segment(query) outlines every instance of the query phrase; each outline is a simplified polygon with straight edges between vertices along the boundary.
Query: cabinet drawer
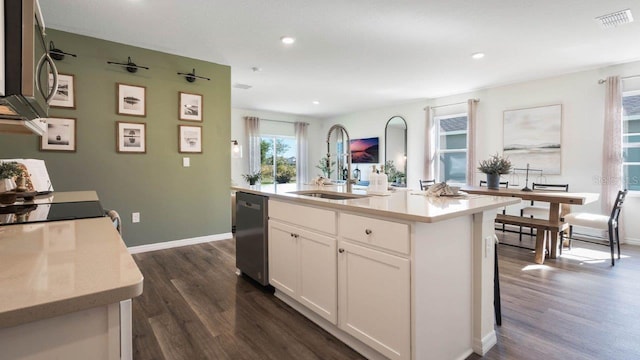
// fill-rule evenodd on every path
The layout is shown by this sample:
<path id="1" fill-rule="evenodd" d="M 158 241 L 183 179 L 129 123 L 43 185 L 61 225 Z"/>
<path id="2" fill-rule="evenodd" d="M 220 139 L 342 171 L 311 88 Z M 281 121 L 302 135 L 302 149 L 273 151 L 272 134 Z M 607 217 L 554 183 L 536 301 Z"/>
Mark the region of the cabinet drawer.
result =
<path id="1" fill-rule="evenodd" d="M 388 221 L 355 215 L 349 214 L 341 214 L 340 221 L 340 232 L 342 236 L 351 240 L 408 255 L 410 251 L 409 225 L 407 224 Z"/>
<path id="2" fill-rule="evenodd" d="M 270 200 L 268 210 L 269 214 L 269 218 L 276 219 L 300 226 L 335 235 L 337 231 L 336 211 L 322 209 L 306 206 L 298 205 L 286 202 Z"/>

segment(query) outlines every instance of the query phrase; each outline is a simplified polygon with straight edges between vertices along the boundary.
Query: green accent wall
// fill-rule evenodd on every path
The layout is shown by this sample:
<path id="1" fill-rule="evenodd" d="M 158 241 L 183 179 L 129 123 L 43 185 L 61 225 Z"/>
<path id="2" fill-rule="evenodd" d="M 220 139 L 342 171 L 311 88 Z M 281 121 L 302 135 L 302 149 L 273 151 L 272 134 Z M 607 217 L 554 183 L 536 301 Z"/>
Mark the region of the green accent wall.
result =
<path id="1" fill-rule="evenodd" d="M 230 196 L 230 127 L 231 105 L 230 67 L 213 63 L 49 29 L 47 43 L 52 40 L 59 49 L 76 54 L 76 58 L 68 56 L 56 63 L 59 72 L 75 75 L 76 110 L 50 108 L 49 117 L 76 117 L 76 152 L 39 151 L 40 137 L 35 135 L 0 134 L 0 158 L 32 158 L 45 160 L 55 191 L 96 190 L 104 208 L 118 211 L 123 221 L 123 237 L 127 246 L 133 246 L 227 233 L 231 231 Z M 116 121 L 146 122 L 146 154 L 116 153 Z M 146 87 L 147 117 L 116 115 L 116 82 Z M 203 122 L 178 121 L 178 91 L 203 94 Z M 202 125 L 202 153 L 178 153 L 178 125 Z M 129 56 L 136 64 L 151 68 L 132 73 L 117 65 L 108 65 L 106 61 L 125 62 Z M 189 73 L 195 68 L 197 75 L 209 77 L 212 81 L 200 80 L 190 84 L 178 72 Z M 131 212 L 141 212 L 141 222 L 134 225 L 131 221 Z M 190 157 L 191 167 L 182 167 L 182 157 Z"/>

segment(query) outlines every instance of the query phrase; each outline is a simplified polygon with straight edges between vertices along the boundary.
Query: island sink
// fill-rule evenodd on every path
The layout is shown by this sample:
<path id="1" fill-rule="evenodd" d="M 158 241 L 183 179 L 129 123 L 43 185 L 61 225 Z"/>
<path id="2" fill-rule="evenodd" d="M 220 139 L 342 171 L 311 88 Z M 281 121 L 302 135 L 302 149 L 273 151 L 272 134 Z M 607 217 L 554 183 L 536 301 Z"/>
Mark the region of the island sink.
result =
<path id="1" fill-rule="evenodd" d="M 349 193 L 335 192 L 319 190 L 305 190 L 303 191 L 298 191 L 288 192 L 291 194 L 320 198 L 328 199 L 333 200 L 343 200 L 361 198 L 369 196 L 367 195 L 362 195 Z"/>

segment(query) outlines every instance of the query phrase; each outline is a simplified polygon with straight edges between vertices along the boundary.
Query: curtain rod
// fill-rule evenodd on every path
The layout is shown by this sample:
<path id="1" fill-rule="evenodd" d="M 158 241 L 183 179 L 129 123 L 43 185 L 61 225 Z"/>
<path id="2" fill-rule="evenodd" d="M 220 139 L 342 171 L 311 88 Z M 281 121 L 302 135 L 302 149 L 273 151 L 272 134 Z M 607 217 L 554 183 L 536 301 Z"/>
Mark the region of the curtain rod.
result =
<path id="1" fill-rule="evenodd" d="M 623 80 L 635 78 L 639 78 L 640 76 L 640 75 L 631 75 L 633 76 L 621 77 L 621 80 Z M 598 84 L 602 84 L 606 82 L 606 79 L 600 79 L 599 81 L 598 79 Z"/>
<path id="2" fill-rule="evenodd" d="M 467 101 L 463 101 L 465 102 L 461 102 L 449 104 L 434 106 L 430 108 L 432 109 L 449 106 L 459 105 L 463 104 L 467 104 Z M 473 100 L 474 102 L 478 102 L 481 100 L 477 99 L 470 99 Z M 428 108 L 426 107 L 422 110 L 426 110 Z"/>
<path id="3" fill-rule="evenodd" d="M 292 124 L 296 122 L 290 121 L 278 120 L 274 120 L 270 119 L 260 118 L 260 120 L 268 121 L 272 122 L 287 123 Z"/>

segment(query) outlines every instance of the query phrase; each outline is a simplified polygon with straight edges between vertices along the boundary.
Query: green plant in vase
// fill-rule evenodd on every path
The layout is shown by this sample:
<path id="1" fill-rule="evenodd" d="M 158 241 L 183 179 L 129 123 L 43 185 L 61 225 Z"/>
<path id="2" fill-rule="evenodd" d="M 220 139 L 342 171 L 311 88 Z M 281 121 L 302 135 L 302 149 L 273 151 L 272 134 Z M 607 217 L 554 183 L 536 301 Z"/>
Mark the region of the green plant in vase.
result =
<path id="1" fill-rule="evenodd" d="M 257 181 L 258 181 L 261 179 L 262 175 L 260 171 L 258 171 L 258 172 L 250 174 L 243 174 L 242 176 L 246 182 L 247 181 L 249 184 L 250 185 L 255 185 Z"/>
<path id="2" fill-rule="evenodd" d="M 508 174 L 511 170 L 512 166 L 511 161 L 507 157 L 503 157 L 497 153 L 493 155 L 488 159 L 480 161 L 479 165 L 478 170 L 487 175 L 487 187 L 490 189 L 499 189 L 499 185 L 500 175 L 504 174 Z"/>

